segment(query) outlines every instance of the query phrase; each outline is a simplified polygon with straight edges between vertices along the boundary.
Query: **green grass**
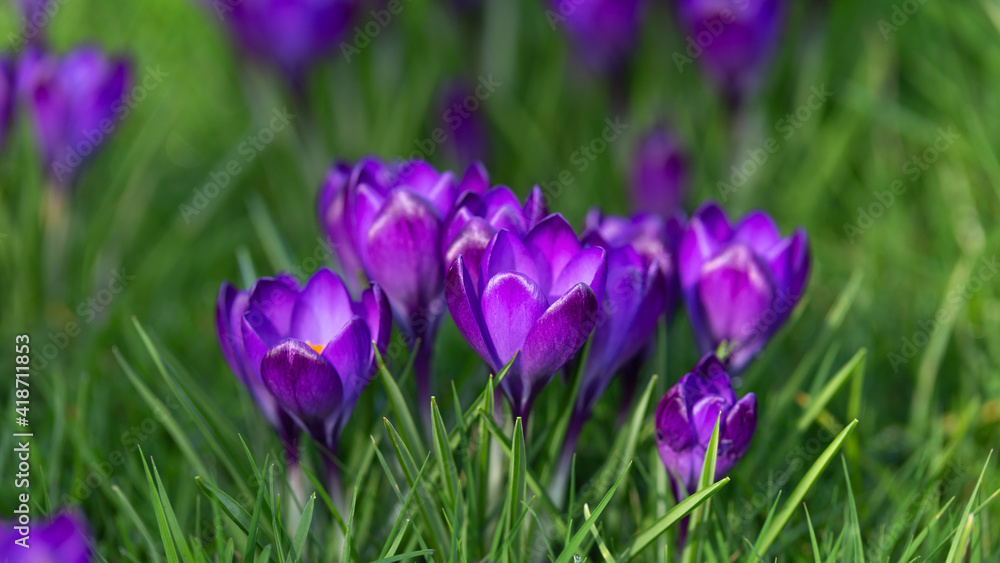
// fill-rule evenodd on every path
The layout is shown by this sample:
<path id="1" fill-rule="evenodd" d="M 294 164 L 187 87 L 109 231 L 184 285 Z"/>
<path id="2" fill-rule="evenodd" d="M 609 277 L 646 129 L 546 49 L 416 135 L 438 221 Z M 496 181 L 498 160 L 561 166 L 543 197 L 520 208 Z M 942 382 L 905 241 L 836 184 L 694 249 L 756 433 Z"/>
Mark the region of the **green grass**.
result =
<path id="1" fill-rule="evenodd" d="M 550 560 L 668 561 L 679 557 L 676 522 L 699 505 L 695 561 L 994 561 L 1000 558 L 1000 471 L 990 453 L 1000 442 L 1000 285 L 981 268 L 1000 251 L 1000 123 L 1000 8 L 988 0 L 925 3 L 886 39 L 878 26 L 893 14 L 893 2 L 797 2 L 779 53 L 758 97 L 734 120 L 692 66 L 679 73 L 669 55 L 685 46 L 663 1 L 652 6 L 626 82 L 615 87 L 576 68 L 562 34 L 549 29 L 538 0 L 489 2 L 481 21 L 450 16 L 444 2 L 408 2 L 404 11 L 350 64 L 337 56 L 310 77 L 307 106 L 299 106 L 275 77 L 243 63 L 207 9 L 185 0 L 66 1 L 48 31 L 57 50 L 85 41 L 133 54 L 140 80 L 149 65 L 166 73 L 86 170 L 69 203 L 69 244 L 57 276 L 46 263 L 39 213 L 45 193 L 23 118 L 0 159 L 0 320 L 4 369 L 12 365 L 14 335 L 29 333 L 36 361 L 31 381 L 32 509 L 37 516 L 75 503 L 90 520 L 99 553 L 108 561 L 408 561 Z M 569 169 L 573 183 L 549 192 L 550 206 L 578 225 L 591 205 L 625 213 L 628 158 L 635 138 L 660 118 L 672 123 L 691 150 L 693 184 L 687 209 L 712 196 L 749 151 L 774 138 L 780 147 L 724 204 L 734 214 L 761 206 L 787 231 L 805 225 L 813 254 L 813 271 L 803 306 L 744 377 L 739 391 L 758 394 L 760 424 L 749 451 L 724 480 L 674 506 L 655 447 L 651 416 L 656 400 L 698 360 L 689 328 L 681 316 L 661 331 L 659 348 L 642 376 L 649 389 L 625 428 L 615 427 L 620 389 L 612 384 L 585 430 L 562 508 L 546 492 L 574 383 L 556 379 L 536 402 L 526 437 L 510 420 L 495 421 L 491 406 L 497 384 L 448 320 L 435 347 L 434 432 L 423 436 L 405 357 L 393 358 L 363 394 L 342 441 L 343 507 L 318 485 L 322 466 L 314 448 L 307 448 L 305 495 L 297 499 L 287 485 L 280 444 L 217 351 L 213 314 L 218 285 L 286 268 L 307 274 L 328 258 L 317 238 L 314 197 L 331 158 L 409 155 L 437 124 L 436 89 L 448 77 L 492 75 L 501 84 L 477 113 L 491 129 L 490 178 L 522 194 Z M 9 518 L 15 498 L 12 393 L 1 393 L 0 515 Z M 624 136 L 582 171 L 570 156 L 616 116 L 629 124 Z M 296 116 L 249 162 L 237 151 L 241 142 L 285 106 Z M 235 158 L 243 169 L 195 215 L 181 215 L 207 182 Z M 852 241 L 845 228 L 898 180 L 907 188 Z M 916 178 L 905 165 L 951 126 L 960 137 Z M 779 122 L 805 103 L 813 86 L 834 94 L 788 135 Z M 116 270 L 133 277 L 121 292 L 105 291 Z M 13 9 L 3 4 L 0 37 L 15 27 Z M 937 331 L 921 333 L 940 310 Z M 430 161 L 451 166 L 437 149 Z"/>

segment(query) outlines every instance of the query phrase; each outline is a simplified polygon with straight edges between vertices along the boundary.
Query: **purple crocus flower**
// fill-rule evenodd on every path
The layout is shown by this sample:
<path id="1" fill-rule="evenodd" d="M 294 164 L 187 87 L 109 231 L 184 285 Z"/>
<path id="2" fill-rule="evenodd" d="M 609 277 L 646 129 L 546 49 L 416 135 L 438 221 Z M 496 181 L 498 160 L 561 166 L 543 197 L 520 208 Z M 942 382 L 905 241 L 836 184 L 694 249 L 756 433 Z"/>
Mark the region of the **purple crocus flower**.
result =
<path id="1" fill-rule="evenodd" d="M 560 368 L 579 350 L 591 333 L 603 298 L 607 272 L 605 251 L 599 247 L 583 248 L 569 223 L 560 214 L 553 214 L 541 221 L 521 239 L 509 230 L 501 229 L 492 238 L 481 259 L 478 285 L 468 269 L 473 265 L 460 255 L 448 270 L 446 294 L 449 309 L 459 330 L 474 350 L 496 374 L 517 354 L 516 359 L 502 382 L 502 388 L 509 401 L 515 417 L 527 418 L 534 399 Z"/>
<path id="2" fill-rule="evenodd" d="M 688 223 L 682 239 L 678 259 L 682 292 L 697 341 L 703 353 L 714 351 L 722 342 L 727 342 L 731 353 L 726 362 L 735 371 L 742 370 L 786 320 L 801 297 L 809 274 L 810 258 L 806 233 L 801 227 L 790 237 L 782 238 L 772 219 L 762 211 L 750 212 L 733 228 L 722 209 L 711 201 L 698 209 Z"/>
<path id="3" fill-rule="evenodd" d="M 687 36 L 687 54 L 699 60 L 709 76 L 723 91 L 732 102 L 737 103 L 760 84 L 763 71 L 769 62 L 779 40 L 787 0 L 677 0 L 678 19 Z"/>
<path id="4" fill-rule="evenodd" d="M 211 0 L 202 0 L 211 6 L 218 19 L 227 25 L 231 33 L 245 51 L 252 56 L 273 63 L 294 80 L 298 80 L 313 62 L 334 52 L 342 40 L 361 4 L 360 0 L 247 0 L 223 2 Z"/>
<path id="5" fill-rule="evenodd" d="M 243 318 L 246 313 L 251 294 L 255 295 L 256 310 L 264 309 L 278 315 L 278 310 L 290 312 L 297 296 L 301 290 L 296 280 L 288 274 L 280 274 L 274 278 L 260 278 L 251 290 L 239 290 L 227 281 L 220 287 L 216 311 L 216 327 L 223 355 L 233 372 L 248 390 L 264 416 L 278 433 L 284 446 L 286 456 L 293 467 L 298 461 L 298 440 L 300 432 L 296 422 L 278 403 L 262 381 L 259 369 L 251 369 L 243 341 Z M 273 284 L 283 284 L 288 291 L 275 290 Z"/>
<path id="6" fill-rule="evenodd" d="M 678 502 L 688 495 L 696 491 L 706 451 L 718 418 L 721 417 L 715 481 L 726 475 L 747 450 L 756 427 L 756 396 L 751 392 L 738 401 L 731 385 L 730 378 L 720 361 L 711 353 L 699 360 L 693 372 L 687 374 L 664 395 L 658 406 L 655 419 L 656 437 L 659 453 L 670 477 L 674 495 Z"/>
<path id="7" fill-rule="evenodd" d="M 63 56 L 57 56 L 39 49 L 31 49 L 21 61 L 18 73 L 18 89 L 32 118 L 37 145 L 43 159 L 47 173 L 56 186 L 66 187 L 70 185 L 84 162 L 103 145 L 116 128 L 128 109 L 123 103 L 131 78 L 130 63 L 124 58 L 111 58 L 95 47 L 80 47 Z"/>
<path id="8" fill-rule="evenodd" d="M 507 186 L 495 186 L 483 194 L 467 190 L 456 203 L 447 222 L 444 249 L 445 266 L 450 266 L 460 255 L 464 256 L 474 283 L 478 283 L 482 256 L 494 235 L 501 229 L 506 229 L 518 237 L 522 237 L 549 214 L 544 195 L 539 187 L 535 186 L 522 206 L 516 195 Z"/>
<path id="9" fill-rule="evenodd" d="M 3 148 L 4 141 L 11 127 L 13 119 L 16 99 L 15 88 L 15 66 L 12 60 L 8 57 L 0 56 L 0 149 Z"/>
<path id="10" fill-rule="evenodd" d="M 588 0 L 584 2 L 568 2 L 564 0 L 546 0 L 548 7 L 545 14 L 550 26 L 554 29 L 565 25 L 577 51 L 583 62 L 593 69 L 600 71 L 609 71 L 620 65 L 627 59 L 636 43 L 641 31 L 641 18 L 644 0 Z"/>
<path id="11" fill-rule="evenodd" d="M 359 301 L 354 302 L 341 278 L 324 267 L 314 274 L 300 292 L 279 280 L 261 279 L 250 293 L 241 323 L 244 354 L 250 370 L 258 377 L 277 403 L 318 442 L 329 450 L 328 455 L 335 455 L 340 434 L 362 391 L 375 373 L 373 341 L 383 353 L 391 330 L 391 315 L 387 299 L 377 284 L 364 291 Z"/>
<path id="12" fill-rule="evenodd" d="M 0 523 L 0 561 L 7 563 L 87 563 L 92 560 L 90 547 L 91 537 L 88 525 L 81 515 L 71 512 L 61 512 L 49 520 L 32 522 L 30 531 L 15 520 Z"/>
<path id="13" fill-rule="evenodd" d="M 688 190 L 688 161 L 687 156 L 679 140 L 664 128 L 654 128 L 641 138 L 633 156 L 631 174 L 631 188 L 634 207 L 645 212 L 655 213 L 664 218 L 670 218 L 682 210 L 685 197 Z"/>
<path id="14" fill-rule="evenodd" d="M 319 195 L 319 219 L 349 283 L 369 278 L 380 284 L 391 304 L 397 323 L 411 348 L 417 340 L 421 341 L 414 364 L 421 411 L 429 417 L 431 360 L 433 344 L 445 307 L 443 296 L 446 266 L 441 250 L 444 243 L 444 224 L 457 197 L 465 191 L 484 193 L 489 183 L 485 171 L 478 163 L 470 166 L 462 179 L 458 181 L 451 172 L 439 172 L 422 160 L 388 165 L 374 158 L 365 158 L 353 166 L 340 162 L 331 169 Z"/>

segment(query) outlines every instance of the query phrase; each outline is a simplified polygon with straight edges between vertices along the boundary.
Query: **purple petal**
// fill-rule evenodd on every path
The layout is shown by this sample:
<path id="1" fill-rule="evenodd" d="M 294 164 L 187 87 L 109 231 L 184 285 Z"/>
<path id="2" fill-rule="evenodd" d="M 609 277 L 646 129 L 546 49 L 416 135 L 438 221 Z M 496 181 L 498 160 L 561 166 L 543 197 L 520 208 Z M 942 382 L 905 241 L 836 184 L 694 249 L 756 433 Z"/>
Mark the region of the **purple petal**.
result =
<path id="1" fill-rule="evenodd" d="M 449 269 L 446 282 L 446 300 L 452 317 L 459 331 L 476 353 L 495 370 L 499 369 L 497 365 L 499 361 L 493 352 L 480 304 L 480 300 L 463 257 L 459 256 Z"/>
<path id="2" fill-rule="evenodd" d="M 527 229 L 532 229 L 543 219 L 548 215 L 548 207 L 543 192 L 539 186 L 535 185 L 526 199 L 523 208 L 523 213 L 527 220 Z"/>
<path id="3" fill-rule="evenodd" d="M 329 244 L 336 255 L 341 269 L 350 285 L 356 287 L 362 268 L 361 260 L 357 253 L 354 235 L 353 213 L 349 212 L 350 187 L 349 182 L 353 173 L 352 169 L 346 162 L 338 162 L 329 171 L 319 194 L 319 221 L 325 232 Z"/>
<path id="4" fill-rule="evenodd" d="M 341 332 L 354 315 L 350 294 L 340 277 L 323 267 L 312 276 L 298 298 L 293 309 L 290 336 L 311 344 L 324 344 Z"/>
<path id="5" fill-rule="evenodd" d="M 749 393 L 740 400 L 729 412 L 726 418 L 724 431 L 720 437 L 720 453 L 717 464 L 716 479 L 723 477 L 747 451 L 757 425 L 757 411 L 756 398 L 753 393 Z"/>
<path id="6" fill-rule="evenodd" d="M 483 194 L 489 189 L 489 180 L 487 171 L 481 162 L 476 161 L 471 163 L 467 168 L 459 185 L 459 193 L 468 192 L 479 194 Z"/>
<path id="7" fill-rule="evenodd" d="M 393 191 L 367 233 L 367 251 L 368 267 L 372 276 L 382 287 L 392 302 L 400 308 L 400 314 L 408 315 L 420 310 L 438 296 L 443 286 L 444 270 L 441 257 L 436 250 L 440 248 L 442 224 L 437 214 L 428 202 L 406 188 Z"/>
<path id="8" fill-rule="evenodd" d="M 607 271 L 607 263 L 605 250 L 599 247 L 591 247 L 583 250 L 569 260 L 558 274 L 549 291 L 549 301 L 554 301 L 576 284 L 583 283 L 591 288 L 599 302 L 603 302 Z"/>
<path id="9" fill-rule="evenodd" d="M 767 272 L 759 263 L 750 249 L 742 245 L 735 245 L 704 265 L 701 278 L 697 285 L 698 299 L 707 321 L 708 332 L 699 335 L 704 352 L 710 352 L 723 341 L 728 341 L 738 347 L 731 360 L 736 370 L 763 345 L 763 337 L 770 329 L 775 320 L 767 317 L 774 299 L 774 290 Z"/>
<path id="10" fill-rule="evenodd" d="M 662 445 L 666 445 L 674 452 L 684 452 L 695 444 L 695 438 L 689 416 L 686 398 L 684 392 L 686 380 L 693 377 L 689 374 L 668 390 L 658 405 L 655 418 L 655 423 L 657 434 L 657 441 Z"/>
<path id="11" fill-rule="evenodd" d="M 708 202 L 698 209 L 688 223 L 681 241 L 678 258 L 679 270 L 682 288 L 686 292 L 693 288 L 699 277 L 703 263 L 715 255 L 732 236 L 732 230 L 724 212 L 713 202 Z"/>
<path id="12" fill-rule="evenodd" d="M 459 256 L 465 256 L 466 262 L 472 266 L 470 272 L 474 278 L 474 283 L 478 286 L 478 277 L 481 270 L 482 258 L 495 232 L 493 228 L 483 219 L 479 217 L 475 217 L 468 221 L 452 240 L 445 254 L 445 263 L 450 266 Z"/>
<path id="13" fill-rule="evenodd" d="M 266 353 L 261 365 L 261 375 L 266 386 L 285 409 L 306 421 L 319 421 L 329 416 L 341 405 L 343 396 L 343 386 L 334 367 L 303 342 L 293 339 L 286 339 Z"/>
<path id="14" fill-rule="evenodd" d="M 367 325 L 361 317 L 355 317 L 344 327 L 342 332 L 334 337 L 323 350 L 321 356 L 333 366 L 337 373 L 343 387 L 344 404 L 353 406 L 358 397 L 373 375 L 372 366 L 374 355 L 372 344 L 372 336 Z"/>
<path id="15" fill-rule="evenodd" d="M 224 282 L 221 286 L 217 302 L 216 315 L 216 327 L 221 349 L 229 366 L 241 380 L 246 380 L 246 367 L 243 355 L 243 346 L 241 321 L 249 296 L 247 292 L 238 290 L 228 282 Z"/>
<path id="16" fill-rule="evenodd" d="M 247 311 L 256 313 L 268 320 L 278 334 L 283 337 L 289 334 L 293 308 L 299 294 L 282 281 L 270 278 L 261 278 L 256 282 L 251 290 L 247 307 Z"/>
<path id="17" fill-rule="evenodd" d="M 260 371 L 261 363 L 268 350 L 279 343 L 283 337 L 266 318 L 251 311 L 247 311 L 244 315 L 241 322 L 241 331 L 246 359 L 250 373 L 258 382 L 261 378 Z"/>
<path id="18" fill-rule="evenodd" d="M 698 442 L 702 445 L 707 445 L 710 440 L 720 413 L 723 413 L 723 421 L 725 417 L 725 411 L 729 406 L 726 400 L 719 396 L 715 395 L 708 395 L 696 402 L 691 410 L 691 420 Z"/>
<path id="19" fill-rule="evenodd" d="M 511 272 L 499 274 L 489 279 L 482 296 L 482 308 L 485 325 L 496 351 L 499 367 L 507 363 L 517 351 L 524 347 L 526 337 L 546 310 L 548 302 L 536 283 L 522 274 Z"/>
<path id="20" fill-rule="evenodd" d="M 392 320 L 391 311 L 387 297 L 378 284 L 374 284 L 363 292 L 360 303 L 354 305 L 354 313 L 363 318 L 368 326 L 371 336 L 382 354 L 384 354 L 391 335 L 391 324 Z"/>
<path id="21" fill-rule="evenodd" d="M 368 184 L 360 184 L 357 189 L 353 203 L 354 235 L 355 247 L 362 265 L 367 267 L 368 261 L 367 245 L 369 232 L 372 224 L 385 203 L 385 197 Z"/>
<path id="22" fill-rule="evenodd" d="M 533 251 L 543 263 L 539 263 L 539 275 L 544 276 L 543 271 L 547 270 L 547 279 L 541 279 L 537 278 L 543 288 L 551 287 L 551 282 L 566 265 L 582 248 L 576 234 L 566 219 L 561 215 L 557 213 L 545 218 L 524 237 L 524 245 Z"/>
<path id="23" fill-rule="evenodd" d="M 583 346 L 593 329 L 599 308 L 599 303 L 592 289 L 581 282 L 572 288 L 542 314 L 526 336 L 522 350 L 523 354 L 521 365 L 525 380 L 533 383 L 537 389 L 545 385 L 554 373 L 559 369 Z"/>
<path id="24" fill-rule="evenodd" d="M 536 262 L 520 239 L 510 231 L 502 230 L 494 235 L 482 257 L 483 280 L 487 280 L 503 272 L 518 272 L 537 282 L 539 286 L 543 291 L 546 286 L 536 266 Z"/>
<path id="25" fill-rule="evenodd" d="M 782 240 L 762 257 L 768 264 L 776 287 L 781 294 L 778 298 L 785 298 L 789 303 L 789 311 L 802 296 L 810 265 L 810 259 L 807 236 L 804 230 L 798 229 L 793 235 Z"/>
<path id="26" fill-rule="evenodd" d="M 773 246 L 781 241 L 780 231 L 770 216 L 761 211 L 753 211 L 745 216 L 736 227 L 733 237 L 734 241 L 742 242 L 751 248 L 759 255 L 765 255 Z"/>

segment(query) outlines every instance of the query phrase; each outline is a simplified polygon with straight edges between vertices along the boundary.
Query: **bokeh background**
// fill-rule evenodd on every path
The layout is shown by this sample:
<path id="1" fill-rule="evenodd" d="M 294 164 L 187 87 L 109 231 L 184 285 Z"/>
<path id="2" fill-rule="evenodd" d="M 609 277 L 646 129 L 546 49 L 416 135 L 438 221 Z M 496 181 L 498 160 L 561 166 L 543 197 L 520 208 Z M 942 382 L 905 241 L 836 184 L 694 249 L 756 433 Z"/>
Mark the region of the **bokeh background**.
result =
<path id="1" fill-rule="evenodd" d="M 279 446 L 217 350 L 213 313 L 219 284 L 252 263 L 261 276 L 284 268 L 309 274 L 327 259 L 316 220 L 315 197 L 329 164 L 337 158 L 422 156 L 443 169 L 463 165 L 446 143 L 422 147 L 444 120 L 441 98 L 450 85 L 491 80 L 497 85 L 472 115 L 486 139 L 477 152 L 494 182 L 508 185 L 523 198 L 536 183 L 545 187 L 550 207 L 579 226 L 589 207 L 629 213 L 629 167 L 638 138 L 656 124 L 669 126 L 687 149 L 690 185 L 683 207 L 689 212 L 706 198 L 723 199 L 719 186 L 771 137 L 779 147 L 722 203 L 732 215 L 763 207 L 786 233 L 801 224 L 809 234 L 814 264 L 805 305 L 742 384 L 760 397 L 760 423 L 755 441 L 720 498 L 720 519 L 760 491 L 769 501 L 723 535 L 735 551 L 759 530 L 776 491 L 757 485 L 789 467 L 796 444 L 805 444 L 818 430 L 792 433 L 803 402 L 861 347 L 867 349 L 863 382 L 839 392 L 824 414 L 829 427 L 860 419 L 847 451 L 864 539 L 870 541 L 907 518 L 908 501 L 939 483 L 963 505 L 1000 433 L 1000 308 L 997 279 L 978 278 L 981 264 L 997 260 L 1000 162 L 1000 6 L 990 0 L 926 1 L 901 23 L 892 23 L 897 3 L 846 0 L 791 3 L 778 49 L 757 93 L 735 112 L 694 64 L 678 68 L 673 57 L 688 46 L 668 1 L 646 2 L 641 36 L 629 63 L 617 73 L 594 72 L 578 59 L 563 27 L 550 25 L 540 0 L 458 2 L 403 0 L 403 10 L 348 58 L 338 49 L 294 88 L 278 73 L 241 55 L 211 8 L 192 0 L 65 0 L 45 30 L 56 52 L 87 42 L 134 58 L 135 84 L 156 75 L 102 151 L 87 165 L 69 199 L 69 243 L 57 275 L 45 263 L 39 214 L 47 190 L 22 114 L 0 157 L 0 320 L 5 343 L 28 331 L 37 350 L 51 341 L 59 351 L 34 373 L 32 411 L 41 511 L 56 510 L 70 494 L 89 517 L 100 550 L 110 560 L 146 560 L 142 538 L 120 497 L 127 497 L 150 530 L 155 526 L 138 451 L 124 437 L 129 431 L 157 462 L 184 528 L 194 530 L 198 488 L 173 436 L 141 397 L 114 355 L 118 350 L 159 398 L 171 397 L 132 321 L 139 320 L 162 351 L 187 370 L 179 378 L 196 388 L 229 433 L 226 447 L 239 452 L 238 431 L 257 454 Z M 454 379 L 462 393 L 475 396 L 487 372 L 448 320 L 436 351 L 438 384 Z M 699 357 L 685 319 L 679 314 L 645 373 L 659 373 L 657 398 Z M 844 479 L 837 461 L 808 497 L 813 523 L 833 540 L 843 525 Z M 618 389 L 613 385 L 582 439 L 578 472 L 590 476 L 615 437 Z M 381 427 L 382 389 L 373 383 L 345 435 L 344 452 L 361 449 Z M 184 406 L 171 402 L 178 424 L 213 470 L 219 462 Z M 573 154 L 601 134 L 607 118 L 628 126 L 583 168 Z M 808 529 L 797 518 L 782 535 L 781 551 L 791 556 L 809 554 Z M 979 541 L 984 562 L 1000 549 L 995 509 L 986 511 Z M 908 188 L 869 223 L 858 216 L 898 179 Z M 916 174 L 913 167 L 944 129 L 958 138 Z M 633 508 L 625 498 L 604 525 L 627 538 Z M 0 454 L 2 512 L 8 516 L 13 456 Z M 249 151 L 276 111 L 292 114 L 290 125 Z M 0 38 L 18 30 L 20 14 L 8 2 L 0 6 Z M 235 159 L 242 168 L 213 197 L 203 189 Z M 126 457 L 108 476 L 83 482 L 116 449 Z M 95 302 L 118 272 L 134 277 L 105 304 Z M 660 471 L 650 436 L 640 456 L 647 472 Z M 3 416 L 0 451 L 10 451 L 13 416 Z M 539 403 L 555 405 L 565 388 L 557 379 Z M 814 89 L 831 93 L 818 108 L 802 112 Z M 370 540 L 381 545 L 378 521 L 367 523 Z M 991 463 L 986 480 L 992 492 L 1000 475 Z M 932 332 L 927 323 L 943 309 L 950 311 Z M 10 413 L 11 393 L 2 393 L 3 413 Z M 4 344 L 3 365 L 11 365 L 12 349 Z M 354 24 L 370 22 L 369 5 Z M 797 128 L 784 127 L 798 110 Z M 65 334 L 75 321 L 79 335 Z"/>

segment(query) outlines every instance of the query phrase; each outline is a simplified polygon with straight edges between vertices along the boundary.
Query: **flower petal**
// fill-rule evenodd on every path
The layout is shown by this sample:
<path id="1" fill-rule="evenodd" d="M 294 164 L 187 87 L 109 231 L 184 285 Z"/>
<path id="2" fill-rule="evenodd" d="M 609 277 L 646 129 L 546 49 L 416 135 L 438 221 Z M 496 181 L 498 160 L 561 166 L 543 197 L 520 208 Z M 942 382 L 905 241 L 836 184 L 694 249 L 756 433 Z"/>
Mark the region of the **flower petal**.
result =
<path id="1" fill-rule="evenodd" d="M 697 287 L 699 304 L 706 317 L 708 331 L 699 335 L 703 351 L 710 352 L 723 341 L 728 341 L 738 347 L 731 359 L 734 369 L 738 369 L 762 346 L 765 336 L 770 333 L 777 318 L 770 318 L 765 314 L 771 311 L 774 298 L 774 288 L 767 272 L 758 261 L 749 248 L 738 243 L 705 264 Z"/>
<path id="2" fill-rule="evenodd" d="M 536 283 L 522 274 L 513 272 L 506 272 L 497 275 L 489 279 L 483 293 L 481 302 L 485 327 L 489 334 L 499 361 L 497 368 L 507 363 L 519 349 L 525 346 L 525 340 L 539 318 L 546 312 L 547 300 Z"/>
<path id="3" fill-rule="evenodd" d="M 342 331 L 344 327 L 354 316 L 350 294 L 341 278 L 326 268 L 322 268 L 311 277 L 297 299 L 293 309 L 290 336 L 314 344 L 324 344 Z"/>
<path id="4" fill-rule="evenodd" d="M 757 425 L 757 409 L 756 398 L 753 393 L 749 393 L 741 399 L 729 412 L 725 421 L 725 428 L 720 438 L 720 453 L 717 466 L 716 475 L 717 480 L 726 474 L 747 451 Z"/>
<path id="5" fill-rule="evenodd" d="M 599 304 L 593 290 L 581 282 L 572 288 L 542 314 L 528 333 L 523 345 L 521 366 L 524 379 L 534 384 L 536 391 L 545 385 L 554 373 L 566 363 L 582 346 L 593 330 L 599 309 Z"/>
<path id="6" fill-rule="evenodd" d="M 303 342 L 293 339 L 285 339 L 266 353 L 261 364 L 261 374 L 265 384 L 282 407 L 305 421 L 319 421 L 330 415 L 341 405 L 343 396 L 343 386 L 334 367 Z"/>
<path id="7" fill-rule="evenodd" d="M 467 222 L 451 241 L 445 253 L 445 263 L 449 266 L 460 256 L 465 256 L 466 262 L 471 265 L 470 273 L 475 278 L 474 283 L 478 286 L 478 277 L 481 270 L 482 258 L 495 232 L 493 228 L 481 217 L 473 217 Z"/>
<path id="8" fill-rule="evenodd" d="M 693 446 L 695 442 L 695 437 L 689 417 L 687 402 L 684 391 L 686 388 L 685 381 L 693 376 L 687 374 L 676 384 L 670 388 L 658 404 L 655 418 L 656 436 L 659 443 L 667 445 L 673 452 L 684 452 Z"/>
<path id="9" fill-rule="evenodd" d="M 762 211 L 756 210 L 747 214 L 736 227 L 732 240 L 741 242 L 749 246 L 759 255 L 765 255 L 776 244 L 781 241 L 780 231 L 770 216 Z"/>
<path id="10" fill-rule="evenodd" d="M 251 290 L 247 308 L 247 312 L 254 312 L 266 318 L 280 336 L 288 335 L 290 328 L 293 307 L 298 296 L 298 292 L 288 286 L 285 282 L 271 278 L 261 278 L 256 282 Z"/>
<path id="11" fill-rule="evenodd" d="M 524 245 L 538 255 L 536 259 L 539 263 L 539 275 L 544 276 L 543 271 L 547 271 L 547 279 L 536 278 L 544 289 L 551 286 L 550 280 L 554 280 L 567 264 L 582 248 L 576 234 L 570 224 L 561 214 L 555 213 L 547 217 L 540 222 L 524 237 Z"/>
<path id="12" fill-rule="evenodd" d="M 546 287 L 539 279 L 540 273 L 537 269 L 535 260 L 518 237 L 509 231 L 501 230 L 494 235 L 484 253 L 482 257 L 482 279 L 486 281 L 502 272 L 518 272 L 535 281 L 542 288 Z"/>
<path id="13" fill-rule="evenodd" d="M 607 272 L 607 263 L 605 250 L 599 247 L 591 247 L 581 251 L 571 258 L 559 272 L 549 291 L 549 300 L 554 302 L 573 286 L 579 283 L 584 283 L 591 288 L 599 302 L 603 302 Z"/>
<path id="14" fill-rule="evenodd" d="M 532 189 L 525 201 L 523 208 L 523 213 L 527 221 L 527 229 L 532 229 L 543 219 L 549 214 L 546 200 L 541 188 L 536 184 Z"/>
<path id="15" fill-rule="evenodd" d="M 391 309 L 387 297 L 378 284 L 373 285 L 362 293 L 361 301 L 354 305 L 354 313 L 365 320 L 370 332 L 371 337 L 384 356 L 391 334 L 391 324 L 392 320 Z"/>
<path id="16" fill-rule="evenodd" d="M 333 366 L 337 373 L 343 388 L 344 405 L 352 407 L 364 388 L 371 380 L 373 373 L 372 368 L 374 357 L 371 334 L 367 325 L 362 318 L 356 316 L 326 345 L 321 356 Z"/>
<path id="17" fill-rule="evenodd" d="M 493 350 L 481 308 L 480 300 L 463 256 L 459 256 L 451 265 L 448 271 L 446 283 L 446 299 L 450 313 L 459 331 L 476 353 L 494 370 L 498 370 L 498 360 Z"/>
<path id="18" fill-rule="evenodd" d="M 221 350 L 229 366 L 240 379 L 245 381 L 247 375 L 245 361 L 243 354 L 243 345 L 241 321 L 249 296 L 247 291 L 240 291 L 228 282 L 224 282 L 220 288 L 216 311 L 216 326 Z"/>
<path id="19" fill-rule="evenodd" d="M 398 314 L 407 316 L 428 305 L 442 291 L 444 274 L 441 255 L 436 251 L 440 248 L 442 227 L 440 218 L 428 202 L 410 190 L 401 188 L 393 191 L 367 233 L 367 256 L 369 273 L 382 287 L 393 304 L 399 308 Z"/>
<path id="20" fill-rule="evenodd" d="M 697 281 L 703 263 L 715 255 L 732 236 L 733 232 L 724 211 L 713 202 L 708 202 L 699 208 L 688 223 L 681 240 L 678 256 L 678 262 L 682 288 L 687 292 Z"/>

